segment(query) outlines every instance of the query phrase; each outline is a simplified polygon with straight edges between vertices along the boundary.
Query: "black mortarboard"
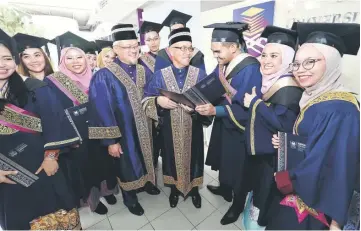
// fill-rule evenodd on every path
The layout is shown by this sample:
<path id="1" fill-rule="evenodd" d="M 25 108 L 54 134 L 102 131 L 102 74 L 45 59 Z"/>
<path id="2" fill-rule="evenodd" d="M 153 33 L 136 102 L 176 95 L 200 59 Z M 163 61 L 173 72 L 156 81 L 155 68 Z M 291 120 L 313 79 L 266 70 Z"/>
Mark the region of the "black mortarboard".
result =
<path id="1" fill-rule="evenodd" d="M 289 46 L 294 49 L 296 48 L 297 33 L 296 31 L 270 25 L 265 28 L 260 37 L 267 38 L 267 43 L 277 43 Z"/>
<path id="2" fill-rule="evenodd" d="M 182 41 L 187 41 L 192 42 L 192 38 L 190 33 L 190 29 L 186 27 L 182 28 L 174 29 L 175 30 L 171 31 L 168 37 L 169 42 L 169 46 L 170 46 L 175 43 Z"/>
<path id="3" fill-rule="evenodd" d="M 15 58 L 15 61 L 18 65 L 19 63 L 19 57 L 17 49 L 16 40 L 11 37 L 4 31 L 0 28 L 0 44 L 2 44 L 10 50 L 11 55 Z"/>
<path id="4" fill-rule="evenodd" d="M 360 25 L 351 23 L 304 23 L 296 22 L 292 25 L 292 29 L 296 29 L 298 33 L 300 45 L 304 43 L 318 43 L 327 45 L 336 48 L 340 52 L 341 56 L 344 54 L 357 55 L 358 50 L 360 45 Z"/>
<path id="5" fill-rule="evenodd" d="M 98 51 L 96 43 L 92 41 L 93 42 L 89 42 L 84 46 L 82 48 L 86 55 L 87 54 L 92 54 L 96 55 L 97 49 Z"/>
<path id="6" fill-rule="evenodd" d="M 61 50 L 67 47 L 76 47 L 83 50 L 87 48 L 88 45 L 89 47 L 89 41 L 86 40 L 81 37 L 70 32 L 67 32 L 63 34 L 56 37 L 55 39 L 51 40 L 51 42 L 55 42 L 57 46 L 58 50 L 58 57 L 60 60 Z"/>
<path id="7" fill-rule="evenodd" d="M 149 32 L 154 31 L 158 33 L 159 33 L 163 26 L 164 25 L 148 21 L 144 21 L 141 26 L 139 30 L 140 35 L 141 34 L 145 34 Z"/>
<path id="8" fill-rule="evenodd" d="M 98 52 L 101 52 L 101 50 L 107 47 L 112 48 L 113 43 L 112 41 L 102 40 L 95 40 L 95 42 L 97 46 Z"/>
<path id="9" fill-rule="evenodd" d="M 186 24 L 192 17 L 192 16 L 178 11 L 173 9 L 163 22 L 162 25 L 165 26 L 170 27 L 173 25 L 178 24 L 182 24 L 182 25 L 186 26 Z"/>
<path id="10" fill-rule="evenodd" d="M 81 37 L 70 32 L 67 32 L 63 34 L 58 36 L 54 39 L 53 38 L 52 42 L 55 41 L 58 46 L 62 49 L 68 47 L 76 47 L 82 49 L 86 48 L 89 44 L 89 41 Z"/>
<path id="11" fill-rule="evenodd" d="M 114 26 L 113 26 L 111 30 L 112 35 L 114 43 L 115 41 L 124 40 L 130 40 L 137 39 L 137 37 L 134 28 L 132 24 L 118 24 Z"/>
<path id="12" fill-rule="evenodd" d="M 44 38 L 30 35 L 19 33 L 18 33 L 12 37 L 16 40 L 16 41 L 19 53 L 22 53 L 25 49 L 30 48 L 40 48 L 40 49 L 44 46 L 46 47 L 47 45 L 50 41 Z"/>
<path id="13" fill-rule="evenodd" d="M 212 33 L 212 42 L 235 42 L 240 43 L 244 41 L 242 32 L 246 30 L 248 30 L 248 25 L 247 23 L 237 22 L 229 22 L 225 23 L 217 23 L 206 26 L 203 27 L 206 28 L 214 28 L 213 32 Z"/>

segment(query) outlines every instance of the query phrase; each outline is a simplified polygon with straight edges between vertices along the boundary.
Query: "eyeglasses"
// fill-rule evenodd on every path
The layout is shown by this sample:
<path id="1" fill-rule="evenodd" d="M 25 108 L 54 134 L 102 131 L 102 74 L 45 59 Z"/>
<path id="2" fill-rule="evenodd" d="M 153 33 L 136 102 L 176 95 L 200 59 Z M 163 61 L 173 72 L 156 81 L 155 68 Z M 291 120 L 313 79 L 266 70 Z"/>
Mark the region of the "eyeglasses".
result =
<path id="1" fill-rule="evenodd" d="M 159 40 L 159 37 L 154 37 L 156 38 L 149 38 L 144 41 L 148 42 L 154 42 Z"/>
<path id="2" fill-rule="evenodd" d="M 126 47 L 120 46 L 119 45 L 117 46 L 127 51 L 130 51 L 135 50 L 135 51 L 139 50 L 139 45 L 134 46 L 130 46 Z"/>
<path id="3" fill-rule="evenodd" d="M 182 46 L 184 47 L 172 47 L 178 49 L 185 53 L 187 51 L 189 51 L 191 54 L 193 52 L 195 48 L 193 47 L 188 47 Z"/>
<path id="4" fill-rule="evenodd" d="M 307 59 L 302 62 L 303 69 L 304 68 L 306 70 L 310 70 L 314 67 L 316 62 L 323 60 L 321 59 Z M 290 69 L 293 71 L 298 71 L 301 65 L 301 63 L 297 62 L 295 62 L 290 64 Z"/>

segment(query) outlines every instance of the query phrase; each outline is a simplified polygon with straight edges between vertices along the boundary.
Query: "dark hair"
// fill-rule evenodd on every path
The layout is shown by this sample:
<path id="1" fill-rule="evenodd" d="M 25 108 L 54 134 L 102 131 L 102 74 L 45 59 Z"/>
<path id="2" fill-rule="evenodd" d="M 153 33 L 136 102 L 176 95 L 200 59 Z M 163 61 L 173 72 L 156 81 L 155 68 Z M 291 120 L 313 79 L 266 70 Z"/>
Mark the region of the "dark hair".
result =
<path id="1" fill-rule="evenodd" d="M 39 49 L 43 56 L 45 61 L 44 76 L 45 77 L 50 75 L 54 73 L 54 71 L 52 67 L 49 59 L 45 52 L 40 48 Z M 20 63 L 18 67 L 18 71 L 21 75 L 29 77 L 31 77 L 31 75 L 29 70 L 26 66 L 22 59 L 24 52 L 20 53 Z"/>
<path id="2" fill-rule="evenodd" d="M 0 99 L 0 111 L 4 110 L 5 104 L 10 103 L 22 108 L 23 107 L 27 104 L 28 98 L 28 91 L 26 86 L 25 83 L 20 75 L 15 71 L 10 77 L 9 75 L 8 85 L 6 90 L 4 94 L 5 98 L 4 99 Z M 0 45 L 1 45 L 5 47 L 11 51 L 7 45 L 1 43 Z"/>
<path id="3" fill-rule="evenodd" d="M 243 39 L 239 42 L 241 43 L 235 42 L 222 42 L 222 45 L 228 48 L 233 44 L 237 47 L 235 48 L 240 48 L 240 50 L 244 53 L 248 52 L 246 43 L 244 39 Z"/>

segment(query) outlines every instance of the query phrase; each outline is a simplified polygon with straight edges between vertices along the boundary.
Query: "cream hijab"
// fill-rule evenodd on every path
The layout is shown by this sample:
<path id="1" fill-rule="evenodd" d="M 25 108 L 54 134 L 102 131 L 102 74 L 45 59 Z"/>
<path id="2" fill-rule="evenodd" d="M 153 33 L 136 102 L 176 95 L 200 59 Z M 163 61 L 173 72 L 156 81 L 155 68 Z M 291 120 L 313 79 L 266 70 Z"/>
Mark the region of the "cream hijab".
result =
<path id="1" fill-rule="evenodd" d="M 310 87 L 307 87 L 303 93 L 299 104 L 301 109 L 307 106 L 309 102 L 317 98 L 321 95 L 327 92 L 333 91 L 346 92 L 350 92 L 350 90 L 346 89 L 341 82 L 341 77 L 342 73 L 341 66 L 341 56 L 337 49 L 327 45 L 316 43 L 306 43 L 301 46 L 311 46 L 319 51 L 324 56 L 326 63 L 326 69 L 321 79 L 314 85 Z"/>

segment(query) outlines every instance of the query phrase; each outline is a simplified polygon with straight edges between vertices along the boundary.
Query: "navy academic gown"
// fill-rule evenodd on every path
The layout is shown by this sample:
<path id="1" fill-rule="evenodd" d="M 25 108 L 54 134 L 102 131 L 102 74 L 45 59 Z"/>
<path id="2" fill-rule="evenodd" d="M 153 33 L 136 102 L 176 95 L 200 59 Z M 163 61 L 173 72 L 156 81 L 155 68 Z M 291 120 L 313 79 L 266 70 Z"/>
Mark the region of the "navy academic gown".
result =
<path id="1" fill-rule="evenodd" d="M 277 170 L 277 153 L 272 144 L 272 136 L 278 132 L 292 132 L 294 123 L 299 112 L 299 103 L 303 90 L 297 84 L 292 75 L 285 75 L 280 77 L 274 85 L 262 96 L 257 96 L 251 101 L 249 109 L 249 118 L 247 122 L 246 129 L 247 152 L 251 155 L 250 161 L 252 165 L 252 175 L 253 205 L 257 207 L 260 211 L 258 219 L 258 224 L 262 226 L 266 226 L 268 217 L 269 206 L 273 198 L 271 191 L 274 180 L 274 174 Z"/>
<path id="2" fill-rule="evenodd" d="M 118 191 L 114 189 L 117 184 L 115 172 L 114 160 L 107 153 L 107 149 L 102 146 L 98 140 L 90 140 L 85 137 L 79 147 L 64 155 L 61 157 L 60 161 L 77 198 L 84 203 L 88 203 L 92 211 L 95 210 L 99 202 L 99 198 L 102 196 L 107 196 Z M 67 76 L 58 72 L 44 79 L 44 80 L 52 90 L 61 103 L 61 105 L 64 110 L 75 106 L 75 104 L 57 85 L 61 86 L 67 90 L 80 104 L 84 104 L 88 102 L 87 90 L 80 86 L 80 83 L 76 83 Z M 89 126 L 87 125 L 75 125 L 78 126 Z M 54 81 L 58 84 L 56 85 L 53 81 Z"/>
<path id="3" fill-rule="evenodd" d="M 158 159 L 161 154 L 161 135 L 160 130 L 155 121 L 152 121 L 152 126 L 153 146 L 153 152 L 154 166 L 157 167 L 158 161 Z M 148 72 L 153 74 L 154 73 L 155 63 L 157 55 L 152 53 L 153 52 L 147 52 L 149 53 L 142 54 L 138 61 L 138 63 L 148 70 Z"/>
<path id="4" fill-rule="evenodd" d="M 23 109 L 36 115 L 38 117 L 26 116 L 6 110 L 0 113 L 5 117 L 5 121 L 15 124 L 19 126 L 26 127 L 35 132 L 31 133 L 16 130 L 4 125 L 0 125 L 0 152 L 12 161 L 18 163 L 18 169 L 23 172 L 27 170 L 34 175 L 44 160 L 44 150 L 63 149 L 79 142 L 79 138 L 76 135 L 57 99 L 49 87 L 44 83 L 38 80 L 29 78 L 24 81 L 29 90 L 28 97 L 28 102 Z M 75 199 L 70 188 L 68 187 L 66 179 L 60 167 L 55 175 L 48 177 L 43 169 L 37 176 L 40 178 L 28 188 L 19 184 L 14 185 L 10 184 L 0 184 L 0 225 L 5 230 L 29 230 L 31 221 L 39 217 L 54 213 L 61 209 L 72 212 L 68 213 L 78 220 L 74 223 L 70 224 L 66 227 L 60 226 L 49 226 L 50 223 L 42 223 L 44 229 L 73 229 L 80 225 L 78 211 L 75 209 L 76 205 Z M 0 165 L 3 165 L 5 159 L 0 159 Z M 34 227 L 38 227 L 38 222 L 33 222 Z"/>
<path id="5" fill-rule="evenodd" d="M 164 48 L 159 51 L 157 56 L 156 58 L 154 72 L 158 71 L 171 65 L 172 65 L 172 61 L 170 55 L 166 50 L 168 48 Z M 190 65 L 194 66 L 201 69 L 205 72 L 204 54 L 199 50 L 197 49 L 194 50 L 190 63 Z"/>
<path id="6" fill-rule="evenodd" d="M 152 140 L 149 125 L 141 104 L 144 86 L 151 74 L 147 74 L 143 66 L 139 65 L 128 65 L 117 59 L 110 67 L 101 69 L 93 76 L 89 90 L 89 104 L 90 120 L 89 135 L 90 139 L 97 139 L 101 141 L 102 145 L 107 146 L 118 143 L 121 145 L 123 153 L 119 158 L 115 158 L 117 167 L 116 171 L 120 187 L 125 191 L 132 191 L 142 187 L 149 181 L 155 184 L 152 150 Z"/>
<path id="7" fill-rule="evenodd" d="M 248 109 L 243 107 L 244 96 L 246 92 L 251 93 L 254 86 L 259 91 L 262 79 L 260 71 L 259 72 L 260 66 L 258 62 L 247 66 L 235 73 L 230 72 L 231 76 L 230 84 L 238 92 L 232 99 L 232 105 L 223 96 L 218 104 L 214 106 L 220 106 L 225 111 L 225 115 L 219 116 L 216 115 L 213 126 L 205 165 L 211 166 L 212 170 L 219 171 L 219 179 L 221 184 L 231 190 L 236 194 L 240 194 L 244 195 L 249 189 L 242 186 L 242 185 L 245 180 L 249 181 L 245 175 L 246 168 L 248 165 L 246 145 L 245 127 L 249 117 Z M 219 75 L 219 68 L 218 65 L 214 71 L 216 75 Z"/>
<path id="8" fill-rule="evenodd" d="M 191 66 L 181 69 L 176 68 L 173 65 L 156 72 L 145 90 L 145 96 L 143 103 L 147 116 L 160 123 L 159 124 L 162 136 L 162 160 L 164 183 L 169 186 L 174 186 L 180 191 L 183 196 L 187 196 L 190 191 L 195 187 L 202 185 L 203 181 L 204 157 L 203 134 L 203 124 L 209 121 L 207 117 L 201 116 L 196 113 L 190 114 L 180 107 L 172 110 L 164 109 L 156 104 L 156 97 L 160 95 L 158 88 L 180 93 L 185 91 L 207 76 L 205 72 L 198 68 Z"/>
<path id="9" fill-rule="evenodd" d="M 345 223 L 347 219 L 347 213 L 355 187 L 355 183 L 358 177 L 360 167 L 359 163 L 360 157 L 359 140 L 360 142 L 360 119 L 359 106 L 355 96 L 350 93 L 342 92 L 326 92 L 311 102 L 302 109 L 295 124 L 295 132 L 297 135 L 307 137 L 305 159 L 294 168 L 287 171 L 280 172 L 276 174 L 276 178 L 277 186 L 284 195 L 288 195 L 293 194 L 299 197 L 304 203 L 304 207 L 307 211 L 311 208 L 318 212 L 324 213 L 329 222 L 332 218 L 342 227 Z M 274 214 L 266 229 L 286 229 L 290 230 L 295 229 L 329 229 L 326 225 L 315 219 L 312 215 L 308 215 L 304 221 L 299 224 L 294 208 L 279 204 L 280 199 L 284 197 L 274 199 L 272 214 Z"/>

